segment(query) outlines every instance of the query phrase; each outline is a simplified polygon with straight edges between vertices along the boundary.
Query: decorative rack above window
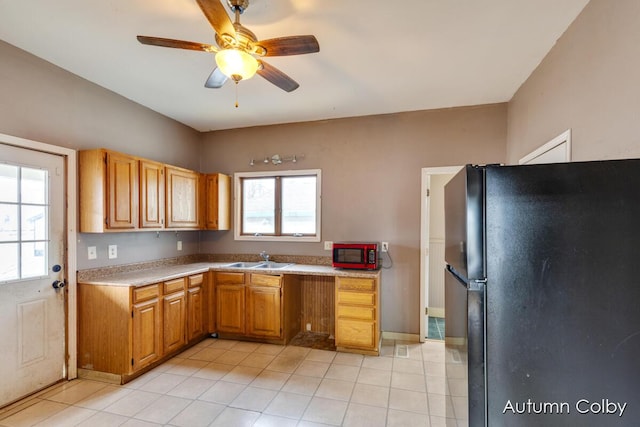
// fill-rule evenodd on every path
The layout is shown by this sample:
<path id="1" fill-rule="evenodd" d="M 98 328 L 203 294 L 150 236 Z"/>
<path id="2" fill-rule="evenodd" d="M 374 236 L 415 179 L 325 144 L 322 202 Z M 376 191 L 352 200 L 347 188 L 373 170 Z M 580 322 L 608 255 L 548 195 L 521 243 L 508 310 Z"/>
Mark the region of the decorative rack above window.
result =
<path id="1" fill-rule="evenodd" d="M 250 161 L 248 165 L 253 166 L 257 163 L 267 164 L 271 163 L 276 166 L 286 162 L 296 163 L 300 160 L 305 158 L 304 154 L 293 155 L 289 156 L 280 156 L 279 154 L 275 154 L 270 157 L 264 157 L 264 160 L 260 160 L 256 161 L 253 157 Z"/>

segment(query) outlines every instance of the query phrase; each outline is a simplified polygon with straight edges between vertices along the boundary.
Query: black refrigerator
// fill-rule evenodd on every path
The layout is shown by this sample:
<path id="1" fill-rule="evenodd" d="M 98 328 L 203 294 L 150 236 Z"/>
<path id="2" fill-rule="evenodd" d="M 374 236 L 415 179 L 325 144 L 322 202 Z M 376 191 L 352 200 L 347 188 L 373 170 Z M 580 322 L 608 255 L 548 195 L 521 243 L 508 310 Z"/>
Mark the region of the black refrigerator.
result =
<path id="1" fill-rule="evenodd" d="M 468 405 L 464 410 L 448 405 L 450 416 L 468 420 L 469 426 L 640 426 L 640 159 L 520 166 L 467 166 L 445 186 L 446 269 L 445 292 L 445 341 L 447 349 L 447 375 L 466 382 Z"/>

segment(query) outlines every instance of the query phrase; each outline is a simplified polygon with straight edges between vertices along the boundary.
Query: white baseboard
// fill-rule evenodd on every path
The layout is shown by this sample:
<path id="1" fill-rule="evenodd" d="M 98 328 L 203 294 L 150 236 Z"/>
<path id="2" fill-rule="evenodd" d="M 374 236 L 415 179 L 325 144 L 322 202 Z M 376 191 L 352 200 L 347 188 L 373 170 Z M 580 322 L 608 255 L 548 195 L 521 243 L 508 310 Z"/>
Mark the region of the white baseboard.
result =
<path id="1" fill-rule="evenodd" d="M 420 342 L 419 335 L 419 334 L 400 333 L 396 332 L 389 332 L 383 331 L 382 334 L 382 338 L 385 339 L 389 339 L 405 341 L 414 342 Z"/>
<path id="2" fill-rule="evenodd" d="M 434 317 L 439 317 L 444 318 L 445 316 L 445 308 L 443 307 L 428 307 L 428 315 Z"/>

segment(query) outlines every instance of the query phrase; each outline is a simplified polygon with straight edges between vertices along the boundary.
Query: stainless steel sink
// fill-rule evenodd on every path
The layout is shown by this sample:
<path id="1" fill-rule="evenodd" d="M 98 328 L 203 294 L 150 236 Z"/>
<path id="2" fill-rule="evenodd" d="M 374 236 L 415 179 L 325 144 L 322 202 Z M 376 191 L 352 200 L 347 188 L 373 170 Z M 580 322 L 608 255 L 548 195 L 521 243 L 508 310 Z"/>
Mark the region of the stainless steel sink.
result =
<path id="1" fill-rule="evenodd" d="M 263 262 L 237 262 L 230 264 L 226 265 L 226 267 L 231 268 L 253 268 L 261 264 L 263 264 Z"/>
<path id="2" fill-rule="evenodd" d="M 267 262 L 261 263 L 252 268 L 259 269 L 280 269 L 294 264 L 292 263 L 284 263 L 272 262 L 271 261 Z"/>

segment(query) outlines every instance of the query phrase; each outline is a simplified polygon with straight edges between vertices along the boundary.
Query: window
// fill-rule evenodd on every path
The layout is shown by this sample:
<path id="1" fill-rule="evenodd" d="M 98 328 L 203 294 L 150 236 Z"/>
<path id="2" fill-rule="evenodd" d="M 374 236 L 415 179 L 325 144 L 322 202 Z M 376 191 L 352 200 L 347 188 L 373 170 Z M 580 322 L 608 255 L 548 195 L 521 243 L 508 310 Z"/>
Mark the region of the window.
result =
<path id="1" fill-rule="evenodd" d="M 47 191 L 48 175 L 47 171 L 5 164 L 0 164 L 0 281 L 16 280 L 46 275 L 48 270 L 47 262 L 48 232 L 47 224 L 48 206 L 48 196 Z"/>
<path id="2" fill-rule="evenodd" d="M 320 241 L 320 204 L 321 170 L 299 170 L 294 171 L 260 172 L 235 174 L 235 199 L 236 219 L 235 240 L 307 241 L 314 242 Z"/>

